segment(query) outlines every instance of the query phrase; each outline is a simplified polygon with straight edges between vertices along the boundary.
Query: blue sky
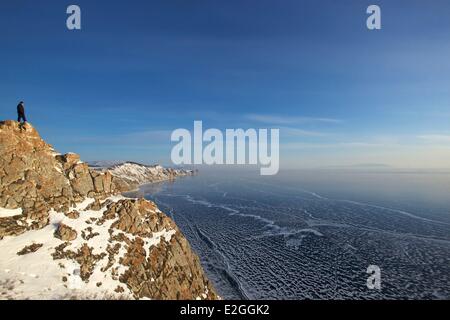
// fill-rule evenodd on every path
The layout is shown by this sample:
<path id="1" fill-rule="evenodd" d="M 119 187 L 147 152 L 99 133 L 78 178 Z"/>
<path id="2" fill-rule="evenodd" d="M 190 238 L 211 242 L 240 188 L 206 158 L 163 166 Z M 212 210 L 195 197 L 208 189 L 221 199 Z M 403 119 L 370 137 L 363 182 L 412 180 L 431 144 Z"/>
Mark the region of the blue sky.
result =
<path id="1" fill-rule="evenodd" d="M 73 1 L 32 1 L 19 0 L 0 3 L 0 119 L 15 119 L 15 106 L 20 99 L 25 101 L 28 118 L 46 140 L 62 152 L 75 151 L 86 160 L 131 160 L 152 163 L 170 163 L 170 132 L 177 128 L 192 128 L 194 120 L 202 120 L 205 128 L 281 128 L 281 165 L 285 167 L 306 167 L 368 163 L 382 163 L 398 167 L 446 167 L 450 159 L 450 6 L 449 0 L 417 1 L 352 1 L 250 0 Z M 382 31 L 369 31 L 366 27 L 366 7 L 377 3 L 382 9 Z M 66 30 L 66 7 L 71 4 L 80 5 L 82 12 L 82 31 Z"/>

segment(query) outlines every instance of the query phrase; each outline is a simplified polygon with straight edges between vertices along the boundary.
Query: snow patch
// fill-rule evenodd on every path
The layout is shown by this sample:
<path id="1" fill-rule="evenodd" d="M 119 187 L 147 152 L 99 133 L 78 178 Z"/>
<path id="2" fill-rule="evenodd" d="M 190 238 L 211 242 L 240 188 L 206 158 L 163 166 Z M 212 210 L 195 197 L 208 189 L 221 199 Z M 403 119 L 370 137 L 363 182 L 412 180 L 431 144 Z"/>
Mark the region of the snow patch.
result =
<path id="1" fill-rule="evenodd" d="M 21 208 L 15 209 L 10 209 L 0 208 L 0 218 L 10 217 L 20 215 L 22 215 L 22 210 Z"/>

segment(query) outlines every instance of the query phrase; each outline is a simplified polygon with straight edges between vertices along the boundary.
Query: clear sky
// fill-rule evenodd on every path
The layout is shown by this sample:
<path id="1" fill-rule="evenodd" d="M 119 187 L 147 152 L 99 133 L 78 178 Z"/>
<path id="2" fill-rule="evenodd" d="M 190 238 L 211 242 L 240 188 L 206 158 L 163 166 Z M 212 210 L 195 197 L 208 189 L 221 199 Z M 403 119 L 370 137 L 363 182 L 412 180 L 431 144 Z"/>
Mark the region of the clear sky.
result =
<path id="1" fill-rule="evenodd" d="M 192 128 L 194 120 L 203 120 L 204 127 L 227 128 L 281 128 L 281 167 L 306 167 L 379 163 L 400 167 L 450 167 L 450 17 L 450 2 L 446 0 L 421 1 L 309 0 L 220 0 L 94 1 L 90 0 L 48 1 L 15 0 L 0 2 L 0 119 L 13 119 L 18 101 L 24 100 L 28 118 L 46 140 L 61 152 L 76 151 L 86 160 L 131 160 L 152 163 L 170 163 L 170 132 L 177 128 Z M 82 12 L 82 31 L 69 31 L 66 27 L 66 7 L 71 4 L 80 5 Z M 366 27 L 366 7 L 377 3 L 382 9 L 382 31 L 369 31 Z"/>

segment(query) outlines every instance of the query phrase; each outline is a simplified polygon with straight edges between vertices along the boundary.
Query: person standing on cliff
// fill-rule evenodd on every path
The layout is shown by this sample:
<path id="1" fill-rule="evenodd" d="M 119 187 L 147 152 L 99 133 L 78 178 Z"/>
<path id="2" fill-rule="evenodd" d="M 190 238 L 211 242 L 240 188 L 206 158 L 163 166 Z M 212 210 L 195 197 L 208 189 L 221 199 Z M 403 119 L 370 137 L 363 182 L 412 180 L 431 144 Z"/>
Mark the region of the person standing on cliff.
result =
<path id="1" fill-rule="evenodd" d="M 17 108 L 18 118 L 18 122 L 21 122 L 22 119 L 23 121 L 24 122 L 20 124 L 22 125 L 27 122 L 25 115 L 24 102 L 22 101 L 18 104 Z"/>

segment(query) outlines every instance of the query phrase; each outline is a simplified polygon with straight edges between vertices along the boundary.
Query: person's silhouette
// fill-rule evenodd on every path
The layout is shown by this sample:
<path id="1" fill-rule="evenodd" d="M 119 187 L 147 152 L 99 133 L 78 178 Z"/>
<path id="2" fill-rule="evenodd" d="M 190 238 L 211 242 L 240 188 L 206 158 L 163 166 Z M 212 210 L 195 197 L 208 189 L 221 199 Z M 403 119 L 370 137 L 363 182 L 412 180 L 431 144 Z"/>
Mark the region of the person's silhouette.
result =
<path id="1" fill-rule="evenodd" d="M 20 128 L 22 129 L 24 124 L 27 122 L 25 114 L 24 103 L 22 100 L 18 105 L 17 108 L 18 117 L 18 121 L 20 124 Z M 20 121 L 23 120 L 23 122 Z"/>

